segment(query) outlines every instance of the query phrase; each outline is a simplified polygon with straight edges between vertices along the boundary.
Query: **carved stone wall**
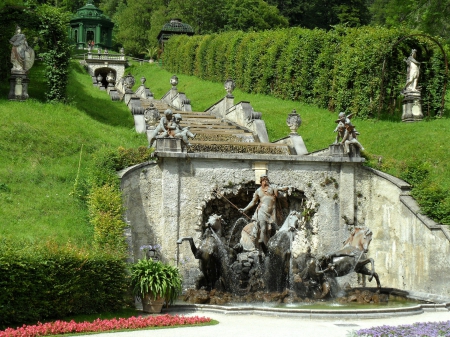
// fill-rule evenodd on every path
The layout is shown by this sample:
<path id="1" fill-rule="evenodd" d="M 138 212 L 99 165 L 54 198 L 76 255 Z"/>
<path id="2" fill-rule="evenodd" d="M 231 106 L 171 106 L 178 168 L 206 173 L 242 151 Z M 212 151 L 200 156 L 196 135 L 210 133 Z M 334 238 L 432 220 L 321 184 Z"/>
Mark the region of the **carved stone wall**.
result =
<path id="1" fill-rule="evenodd" d="M 403 181 L 362 167 L 361 160 L 352 162 L 349 158 L 298 156 L 205 153 L 188 155 L 175 153 L 158 158 L 158 163 L 144 163 L 122 172 L 122 186 L 127 220 L 131 227 L 132 244 L 131 255 L 136 260 L 142 257 L 139 251 L 141 245 L 159 243 L 162 247 L 162 259 L 180 267 L 184 278 L 184 288 L 193 287 L 199 272 L 199 261 L 195 260 L 188 244 L 176 245 L 177 238 L 191 235 L 198 244 L 205 217 L 212 212 L 225 213 L 228 229 L 236 219 L 230 204 L 213 193 L 217 189 L 239 207 L 246 206 L 255 188 L 255 163 L 266 163 L 267 173 L 272 183 L 279 186 L 292 186 L 306 201 L 316 204 L 316 212 L 311 221 L 309 232 L 300 231 L 293 248 L 293 254 L 297 255 L 305 250 L 306 244 L 310 244 L 313 254 L 325 254 L 340 249 L 353 225 L 365 225 L 372 229 L 374 236 L 368 256 L 373 258 L 383 286 L 419 292 L 450 296 L 450 257 L 450 234 L 439 226 L 434 225 L 414 210 L 414 202 L 408 195 L 408 185 Z M 355 286 L 365 281 L 354 274 L 338 279 L 341 284 L 348 282 Z M 239 193 L 245 196 L 241 202 L 236 197 Z M 376 286 L 372 280 L 367 286 Z"/>

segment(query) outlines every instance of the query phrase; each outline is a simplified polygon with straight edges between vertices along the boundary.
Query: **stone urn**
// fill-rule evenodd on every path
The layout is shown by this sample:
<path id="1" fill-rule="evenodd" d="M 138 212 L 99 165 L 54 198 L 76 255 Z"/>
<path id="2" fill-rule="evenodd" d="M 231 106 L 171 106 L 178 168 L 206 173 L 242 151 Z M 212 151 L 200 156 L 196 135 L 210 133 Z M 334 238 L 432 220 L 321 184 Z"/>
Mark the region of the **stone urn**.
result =
<path id="1" fill-rule="evenodd" d="M 286 122 L 291 131 L 291 134 L 297 134 L 297 131 L 300 126 L 302 121 L 300 115 L 296 112 L 295 108 L 288 116 Z"/>
<path id="2" fill-rule="evenodd" d="M 224 87 L 227 92 L 227 97 L 232 97 L 232 93 L 236 86 L 235 82 L 231 79 L 230 78 L 226 80 L 224 84 Z"/>
<path id="3" fill-rule="evenodd" d="M 108 83 L 108 87 L 112 87 L 114 86 L 115 78 L 114 74 L 111 70 L 107 75 L 106 79 Z"/>
<path id="4" fill-rule="evenodd" d="M 178 83 L 178 77 L 175 75 L 173 75 L 170 80 L 170 84 L 171 84 L 173 88 L 177 88 L 176 87 Z"/>
<path id="5" fill-rule="evenodd" d="M 147 313 L 161 313 L 164 302 L 164 298 L 158 296 L 155 300 L 152 295 L 148 294 L 145 294 L 142 300 L 143 311 Z"/>
<path id="6" fill-rule="evenodd" d="M 123 82 L 126 89 L 126 93 L 132 92 L 132 87 L 133 87 L 135 83 L 135 79 L 130 73 L 126 76 L 125 77 Z"/>

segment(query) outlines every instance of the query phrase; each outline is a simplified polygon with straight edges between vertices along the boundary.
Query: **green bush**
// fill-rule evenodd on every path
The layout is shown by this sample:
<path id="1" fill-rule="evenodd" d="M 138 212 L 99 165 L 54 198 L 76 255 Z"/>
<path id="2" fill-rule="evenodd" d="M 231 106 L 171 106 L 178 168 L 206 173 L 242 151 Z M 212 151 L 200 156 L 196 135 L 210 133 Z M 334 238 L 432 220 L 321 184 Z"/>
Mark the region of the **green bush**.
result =
<path id="1" fill-rule="evenodd" d="M 419 36 L 409 36 L 415 32 L 402 28 L 363 27 L 355 28 L 337 26 L 331 31 L 296 28 L 257 32 L 229 32 L 198 37 L 179 36 L 168 40 L 163 55 L 164 63 L 167 70 L 197 76 L 203 79 L 222 82 L 229 76 L 235 80 L 237 87 L 246 92 L 271 94 L 282 99 L 299 100 L 306 103 L 314 103 L 321 107 L 325 107 L 332 111 L 345 111 L 356 114 L 362 118 L 401 113 L 399 103 L 401 99 L 400 93 L 405 84 L 406 66 L 404 60 L 410 53 L 412 48 L 418 49 L 418 59 L 422 62 L 420 80 L 425 114 L 432 117 L 441 112 L 442 90 L 446 81 L 443 55 L 437 44 L 430 39 Z M 181 66 L 186 58 L 189 66 Z M 195 61 L 191 58 L 195 54 Z"/>
<path id="2" fill-rule="evenodd" d="M 126 302 L 127 282 L 126 265 L 121 257 L 101 252 L 97 253 L 79 251 L 69 246 L 62 248 L 49 243 L 43 246 L 28 243 L 24 243 L 19 247 L 3 241 L 0 246 L 0 286 L 2 290 L 0 294 L 0 328 L 27 323 L 34 323 L 40 320 L 53 318 L 61 318 L 70 315 L 95 313 L 121 309 Z"/>
<path id="3" fill-rule="evenodd" d="M 87 200 L 90 221 L 94 228 L 94 242 L 100 247 L 105 247 L 114 248 L 124 253 L 126 248 L 126 243 L 123 234 L 126 224 L 123 220 L 123 214 L 124 210 L 117 171 L 130 166 L 147 161 L 149 160 L 153 150 L 143 146 L 141 147 L 128 149 L 121 147 L 117 149 L 112 149 L 107 147 L 101 148 L 94 156 L 94 163 L 91 169 L 90 185 L 90 189 Z"/>

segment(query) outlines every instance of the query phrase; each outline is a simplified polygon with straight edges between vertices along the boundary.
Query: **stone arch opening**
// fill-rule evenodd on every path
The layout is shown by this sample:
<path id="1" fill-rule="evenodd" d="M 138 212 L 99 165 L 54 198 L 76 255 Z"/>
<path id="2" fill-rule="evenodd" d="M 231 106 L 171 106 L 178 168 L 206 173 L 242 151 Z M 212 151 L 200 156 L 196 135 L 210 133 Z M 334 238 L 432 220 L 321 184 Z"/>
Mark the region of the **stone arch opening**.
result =
<path id="1" fill-rule="evenodd" d="M 116 70 L 110 67 L 104 67 L 100 68 L 96 68 L 94 73 L 95 77 L 98 77 L 99 73 L 102 77 L 102 86 L 106 88 L 108 85 L 106 78 L 109 72 L 111 72 L 114 74 L 114 78 L 115 78 L 117 82 L 117 74 Z"/>
<path id="2" fill-rule="evenodd" d="M 238 208 L 245 208 L 251 201 L 255 192 L 260 186 L 252 182 L 245 184 L 236 186 L 232 186 L 220 189 L 218 194 L 213 193 L 212 198 L 206 202 L 203 212 L 202 224 L 206 224 L 209 218 L 212 214 L 221 215 L 225 223 L 222 226 L 222 231 L 226 241 L 232 247 L 239 242 L 241 232 L 246 223 L 251 222 L 252 216 L 256 209 L 257 205 L 251 209 L 246 213 L 248 217 L 239 212 Z M 293 188 L 290 193 L 280 191 L 277 200 L 277 211 L 279 215 L 277 224 L 280 228 L 291 211 L 303 212 L 306 206 L 307 200 L 303 191 Z M 244 218 L 245 222 L 237 220 Z M 277 228 L 272 228 L 273 234 Z M 203 226 L 202 233 L 206 230 Z"/>

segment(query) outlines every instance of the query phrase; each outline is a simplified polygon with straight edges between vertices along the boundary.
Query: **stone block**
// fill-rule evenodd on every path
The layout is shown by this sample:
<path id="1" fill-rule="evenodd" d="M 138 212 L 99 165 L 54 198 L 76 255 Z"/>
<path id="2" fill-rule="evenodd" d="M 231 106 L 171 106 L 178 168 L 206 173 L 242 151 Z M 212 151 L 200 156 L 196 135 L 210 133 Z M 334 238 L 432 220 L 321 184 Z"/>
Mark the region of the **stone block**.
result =
<path id="1" fill-rule="evenodd" d="M 157 138 L 156 141 L 156 152 L 183 152 L 182 144 L 182 140 L 178 138 L 173 138 L 165 137 L 163 138 Z"/>

